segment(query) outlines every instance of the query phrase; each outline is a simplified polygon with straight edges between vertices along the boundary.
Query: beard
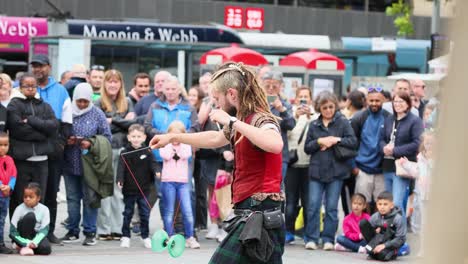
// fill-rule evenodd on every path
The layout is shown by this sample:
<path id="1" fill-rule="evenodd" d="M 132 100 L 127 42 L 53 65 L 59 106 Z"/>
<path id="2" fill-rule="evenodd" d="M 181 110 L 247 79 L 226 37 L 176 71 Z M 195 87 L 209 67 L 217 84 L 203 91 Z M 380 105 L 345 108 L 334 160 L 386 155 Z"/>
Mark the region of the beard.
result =
<path id="1" fill-rule="evenodd" d="M 223 108 L 223 110 L 231 116 L 236 116 L 237 114 L 237 110 L 233 105 L 226 101 L 226 105 Z"/>

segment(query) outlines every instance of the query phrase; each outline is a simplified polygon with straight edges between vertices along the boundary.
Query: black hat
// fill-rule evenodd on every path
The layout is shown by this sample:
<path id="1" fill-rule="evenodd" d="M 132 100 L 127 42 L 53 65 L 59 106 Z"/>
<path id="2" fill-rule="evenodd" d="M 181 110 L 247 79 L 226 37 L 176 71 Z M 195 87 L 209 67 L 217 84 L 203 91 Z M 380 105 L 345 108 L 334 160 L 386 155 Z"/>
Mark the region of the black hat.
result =
<path id="1" fill-rule="evenodd" d="M 36 64 L 46 65 L 50 65 L 50 62 L 48 56 L 44 54 L 34 54 L 30 63 L 31 64 L 38 63 Z"/>

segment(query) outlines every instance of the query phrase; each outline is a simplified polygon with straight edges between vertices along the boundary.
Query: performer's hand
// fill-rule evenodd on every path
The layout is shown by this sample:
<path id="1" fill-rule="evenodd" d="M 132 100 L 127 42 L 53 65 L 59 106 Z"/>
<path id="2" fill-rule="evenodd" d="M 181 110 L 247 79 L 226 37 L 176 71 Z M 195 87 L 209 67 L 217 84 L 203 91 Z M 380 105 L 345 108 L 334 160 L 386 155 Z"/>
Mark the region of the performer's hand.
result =
<path id="1" fill-rule="evenodd" d="M 210 113 L 209 115 L 211 120 L 216 123 L 224 125 L 224 126 L 229 125 L 230 119 L 231 116 L 224 111 L 219 109 L 213 109 Z"/>
<path id="2" fill-rule="evenodd" d="M 385 249 L 385 245 L 384 244 L 380 244 L 374 248 L 373 252 L 375 253 L 379 253 L 383 250 Z"/>
<path id="3" fill-rule="evenodd" d="M 171 142 L 172 136 L 171 134 L 162 134 L 158 135 L 155 135 L 151 140 L 149 144 L 149 145 L 151 148 L 152 149 L 158 149 L 164 147 Z"/>
<path id="4" fill-rule="evenodd" d="M 119 181 L 118 183 L 117 181 L 117 185 L 121 190 L 123 187 L 123 183 Z"/>

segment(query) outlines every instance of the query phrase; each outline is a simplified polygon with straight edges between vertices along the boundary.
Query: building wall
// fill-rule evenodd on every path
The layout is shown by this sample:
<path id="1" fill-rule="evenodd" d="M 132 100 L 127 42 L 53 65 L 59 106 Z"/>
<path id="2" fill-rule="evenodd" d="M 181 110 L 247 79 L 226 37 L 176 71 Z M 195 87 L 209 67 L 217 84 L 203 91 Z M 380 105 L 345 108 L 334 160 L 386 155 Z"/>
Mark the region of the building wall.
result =
<path id="1" fill-rule="evenodd" d="M 396 31 L 393 25 L 393 18 L 387 17 L 384 13 L 343 10 L 257 4 L 201 0 L 76 0 L 55 0 L 56 6 L 65 13 L 69 12 L 74 19 L 106 19 L 110 20 L 125 19 L 152 20 L 167 23 L 204 23 L 213 22 L 222 24 L 224 17 L 224 6 L 231 5 L 261 7 L 265 9 L 265 27 L 264 32 L 281 32 L 293 34 L 304 34 L 327 35 L 333 38 L 344 36 L 366 37 L 385 36 L 396 36 Z M 36 15 L 45 16 L 58 13 L 44 1 L 34 0 L 1 0 L 0 5 L 0 13 L 11 16 L 31 16 Z M 414 17 L 415 34 L 411 38 L 422 39 L 428 39 L 430 35 L 430 17 Z M 448 19 L 442 19 L 442 29 L 449 23 Z"/>

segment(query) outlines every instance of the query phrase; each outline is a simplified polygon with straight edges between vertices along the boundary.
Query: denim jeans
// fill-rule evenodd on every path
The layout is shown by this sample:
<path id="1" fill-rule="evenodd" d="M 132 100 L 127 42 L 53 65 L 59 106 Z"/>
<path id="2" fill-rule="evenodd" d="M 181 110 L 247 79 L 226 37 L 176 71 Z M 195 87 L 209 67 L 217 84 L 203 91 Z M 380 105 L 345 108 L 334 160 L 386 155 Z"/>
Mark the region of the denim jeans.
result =
<path id="1" fill-rule="evenodd" d="M 5 219 L 7 215 L 9 207 L 9 202 L 10 198 L 8 197 L 0 197 L 0 245 L 3 245 L 4 243 L 4 235 Z"/>
<path id="2" fill-rule="evenodd" d="M 191 192 L 189 183 L 167 182 L 161 182 L 162 201 L 164 201 L 163 212 L 163 221 L 165 229 L 169 236 L 173 235 L 174 207 L 176 203 L 178 197 L 180 202 L 180 205 L 176 206 L 179 208 L 178 214 L 182 213 L 186 238 L 193 237 L 193 232 L 194 220 L 193 216 L 191 200 Z"/>
<path id="3" fill-rule="evenodd" d="M 313 180 L 309 180 L 309 186 L 308 205 L 307 216 L 308 222 L 306 226 L 305 239 L 306 243 L 311 241 L 317 243 L 320 236 L 320 210 L 322 203 L 323 194 L 325 194 L 325 211 L 324 228 L 321 235 L 323 243 L 333 243 L 335 240 L 335 236 L 338 225 L 338 213 L 337 208 L 343 182 L 342 180 L 336 180 L 326 183 Z"/>
<path id="4" fill-rule="evenodd" d="M 408 194 L 409 190 L 410 180 L 406 178 L 400 177 L 395 174 L 395 172 L 384 172 L 386 191 L 390 191 L 393 195 L 393 201 L 395 206 L 401 209 L 404 217 L 406 216 L 406 203 L 405 198 Z"/>
<path id="5" fill-rule="evenodd" d="M 346 248 L 354 252 L 358 252 L 359 248 L 359 247 L 364 246 L 367 244 L 365 240 L 355 241 L 353 241 L 346 237 L 342 235 L 341 235 L 337 237 L 336 242 L 340 244 Z"/>
<path id="6" fill-rule="evenodd" d="M 299 211 L 298 202 L 300 198 L 301 204 L 303 208 L 304 223 L 307 224 L 307 203 L 309 192 L 309 184 L 308 167 L 304 168 L 289 167 L 285 181 L 286 203 L 285 219 L 286 225 L 286 231 L 294 235 L 295 227 L 295 221 L 297 217 Z"/>
<path id="7" fill-rule="evenodd" d="M 285 190 L 285 180 L 287 173 L 288 168 L 288 164 L 287 162 L 283 162 L 282 165 L 282 175 L 281 190 Z"/>
<path id="8" fill-rule="evenodd" d="M 125 237 L 130 237 L 130 224 L 132 220 L 133 215 L 135 206 L 135 202 L 137 204 L 140 221 L 141 235 L 142 239 L 148 238 L 149 234 L 149 224 L 150 208 L 147 203 L 144 197 L 140 194 L 141 195 L 124 195 L 124 200 L 125 208 L 123 214 L 123 218 L 122 235 Z M 145 194 L 146 198 L 150 195 Z"/>
<path id="9" fill-rule="evenodd" d="M 66 191 L 67 201 L 68 214 L 69 220 L 66 228 L 75 235 L 78 235 L 80 231 L 79 225 L 81 216 L 81 200 L 83 200 L 83 219 L 82 223 L 83 227 L 83 234 L 96 234 L 96 226 L 98 210 L 97 208 L 92 208 L 88 205 L 90 204 L 88 191 L 90 191 L 89 187 L 85 184 L 84 176 L 80 175 L 64 175 Z"/>

